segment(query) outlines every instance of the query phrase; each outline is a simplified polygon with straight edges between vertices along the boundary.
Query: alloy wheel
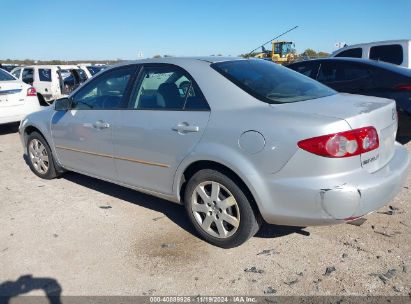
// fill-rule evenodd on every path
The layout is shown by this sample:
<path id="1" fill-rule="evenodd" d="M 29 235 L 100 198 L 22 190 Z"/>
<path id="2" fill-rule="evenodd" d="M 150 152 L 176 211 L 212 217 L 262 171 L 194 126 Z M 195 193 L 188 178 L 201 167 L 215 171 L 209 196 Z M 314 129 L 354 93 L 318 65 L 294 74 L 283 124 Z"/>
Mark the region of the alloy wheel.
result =
<path id="1" fill-rule="evenodd" d="M 191 198 L 191 209 L 196 221 L 201 228 L 203 230 L 210 235 L 219 238 L 227 238 L 233 235 L 239 227 L 240 223 L 240 215 L 238 203 L 235 198 L 227 188 L 218 182 L 212 181 L 207 181 L 199 184 L 194 191 Z"/>
<path id="2" fill-rule="evenodd" d="M 32 163 L 34 168 L 37 172 L 41 174 L 45 174 L 48 172 L 49 168 L 49 159 L 48 155 L 47 150 L 43 144 L 37 139 L 34 139 L 30 142 L 29 147 L 29 154 L 31 162 Z"/>

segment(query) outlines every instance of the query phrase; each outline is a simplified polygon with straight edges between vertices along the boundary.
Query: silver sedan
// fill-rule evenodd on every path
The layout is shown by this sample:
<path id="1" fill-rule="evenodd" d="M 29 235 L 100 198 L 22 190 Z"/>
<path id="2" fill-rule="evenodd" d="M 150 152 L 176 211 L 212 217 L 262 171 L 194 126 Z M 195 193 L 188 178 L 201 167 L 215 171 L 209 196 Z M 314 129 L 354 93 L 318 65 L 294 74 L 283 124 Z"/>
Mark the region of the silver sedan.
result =
<path id="1" fill-rule="evenodd" d="M 309 78 L 281 66 L 263 60 L 234 58 L 211 57 L 207 58 L 167 58 L 130 62 L 110 68 L 88 81 L 67 98 L 58 100 L 46 110 L 29 115 L 22 122 L 20 128 L 21 139 L 27 153 L 31 170 L 41 178 L 52 179 L 67 170 L 74 171 L 145 192 L 184 205 L 189 219 L 201 237 L 214 245 L 226 248 L 240 245 L 256 233 L 263 222 L 301 226 L 343 223 L 363 216 L 383 206 L 399 192 L 406 176 L 409 159 L 406 149 L 395 141 L 397 126 L 397 114 L 393 100 L 338 93 Z"/>

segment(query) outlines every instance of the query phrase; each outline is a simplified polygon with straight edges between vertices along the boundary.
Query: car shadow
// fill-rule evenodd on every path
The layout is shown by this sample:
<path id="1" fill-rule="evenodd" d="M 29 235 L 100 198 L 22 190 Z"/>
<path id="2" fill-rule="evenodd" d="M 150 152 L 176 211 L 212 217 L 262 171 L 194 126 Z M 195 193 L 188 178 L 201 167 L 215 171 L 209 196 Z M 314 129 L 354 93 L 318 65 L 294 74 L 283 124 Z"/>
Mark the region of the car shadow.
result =
<path id="1" fill-rule="evenodd" d="M 173 203 L 163 199 L 139 192 L 135 190 L 84 175 L 72 172 L 67 172 L 61 177 L 67 180 L 74 183 L 130 203 L 149 209 L 162 213 L 168 218 L 184 230 L 197 237 L 198 235 L 188 219 L 184 207 L 181 205 Z M 304 235 L 309 235 L 309 233 L 302 230 L 302 227 L 294 227 L 273 225 L 264 223 L 259 231 L 255 236 L 258 238 L 275 238 L 288 235 L 288 234 L 297 233 Z"/>
<path id="2" fill-rule="evenodd" d="M 10 123 L 6 124 L 0 125 L 0 135 L 5 135 L 9 134 L 16 133 L 18 132 L 19 124 L 20 123 Z"/>
<path id="3" fill-rule="evenodd" d="M 0 284 L 0 304 L 6 304 L 11 303 L 16 301 L 11 299 L 17 297 L 20 295 L 28 293 L 34 290 L 43 290 L 47 298 L 49 303 L 54 304 L 61 304 L 61 300 L 62 288 L 56 279 L 52 278 L 44 277 L 34 277 L 30 274 L 21 276 L 15 281 L 5 281 Z"/>

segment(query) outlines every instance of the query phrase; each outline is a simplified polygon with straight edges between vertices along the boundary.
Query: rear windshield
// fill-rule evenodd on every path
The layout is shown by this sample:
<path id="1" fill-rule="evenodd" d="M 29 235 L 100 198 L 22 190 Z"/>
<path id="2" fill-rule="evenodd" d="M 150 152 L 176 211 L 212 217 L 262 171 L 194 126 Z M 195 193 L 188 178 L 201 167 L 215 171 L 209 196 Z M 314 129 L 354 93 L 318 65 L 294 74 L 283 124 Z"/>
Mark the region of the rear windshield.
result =
<path id="1" fill-rule="evenodd" d="M 10 81 L 15 80 L 15 78 L 6 72 L 4 70 L 0 69 L 0 81 Z"/>
<path id="2" fill-rule="evenodd" d="M 335 91 L 306 76 L 274 63 L 263 60 L 255 59 L 251 60 L 241 60 L 222 62 L 212 64 L 211 67 L 213 68 L 249 94 L 262 101 L 271 104 L 296 102 L 328 96 L 336 94 Z"/>

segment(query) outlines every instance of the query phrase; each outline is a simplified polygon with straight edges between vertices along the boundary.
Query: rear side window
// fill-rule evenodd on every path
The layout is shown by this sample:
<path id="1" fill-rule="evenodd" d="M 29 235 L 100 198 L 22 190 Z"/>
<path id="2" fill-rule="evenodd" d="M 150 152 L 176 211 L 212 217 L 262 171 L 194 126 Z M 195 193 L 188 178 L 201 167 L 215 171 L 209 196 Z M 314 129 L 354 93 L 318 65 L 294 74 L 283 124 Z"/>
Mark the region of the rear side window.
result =
<path id="1" fill-rule="evenodd" d="M 5 70 L 0 69 L 0 81 L 10 81 L 15 80 L 11 75 L 4 71 Z"/>
<path id="2" fill-rule="evenodd" d="M 143 69 L 141 80 L 136 90 L 131 99 L 130 108 L 134 109 L 145 110 L 209 110 L 208 104 L 196 84 L 191 79 L 191 78 L 185 71 L 174 66 L 165 66 L 147 67 Z"/>
<path id="3" fill-rule="evenodd" d="M 39 76 L 39 80 L 41 81 L 50 82 L 52 81 L 51 70 L 52 69 L 38 69 Z"/>
<path id="4" fill-rule="evenodd" d="M 315 79 L 317 75 L 318 71 L 318 65 L 320 65 L 316 62 L 306 61 L 300 63 L 292 64 L 288 66 L 287 67 L 292 69 L 304 75 L 312 78 Z"/>
<path id="5" fill-rule="evenodd" d="M 369 58 L 374 60 L 378 60 L 395 64 L 399 65 L 402 64 L 403 60 L 403 49 L 401 45 L 396 44 L 394 45 L 387 45 L 375 46 L 370 48 L 370 53 Z"/>
<path id="6" fill-rule="evenodd" d="M 349 49 L 341 52 L 336 55 L 335 57 L 347 57 L 358 58 L 362 58 L 362 48 L 352 48 L 354 49 Z"/>
<path id="7" fill-rule="evenodd" d="M 336 94 L 335 91 L 318 82 L 289 69 L 268 61 L 255 59 L 249 60 L 240 60 L 221 62 L 212 64 L 211 67 L 224 76 L 243 90 L 254 97 L 264 102 L 272 104 L 276 104 L 296 102 L 323 97 Z"/>
<path id="8" fill-rule="evenodd" d="M 369 76 L 369 70 L 364 66 L 341 62 L 326 62 L 321 64 L 320 71 L 317 80 L 323 82 L 328 82 L 349 81 L 364 78 Z"/>

